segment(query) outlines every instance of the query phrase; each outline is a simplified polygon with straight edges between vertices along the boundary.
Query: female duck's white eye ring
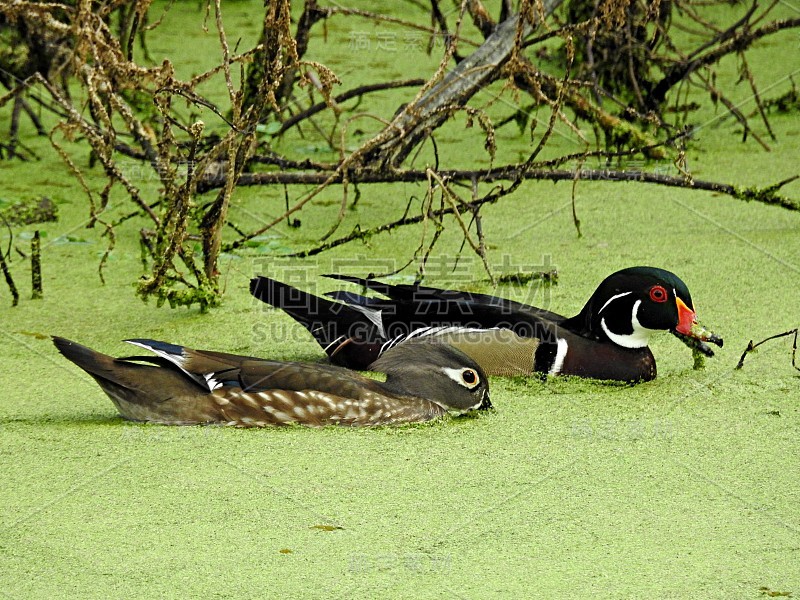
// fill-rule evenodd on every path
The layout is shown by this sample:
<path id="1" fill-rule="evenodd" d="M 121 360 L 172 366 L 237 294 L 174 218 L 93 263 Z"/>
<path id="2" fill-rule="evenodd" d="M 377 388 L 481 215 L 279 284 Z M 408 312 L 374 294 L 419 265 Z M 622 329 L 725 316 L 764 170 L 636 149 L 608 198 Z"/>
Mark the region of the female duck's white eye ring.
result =
<path id="1" fill-rule="evenodd" d="M 478 383 L 479 379 L 478 375 L 474 370 L 470 369 L 465 369 L 462 373 L 462 380 L 469 386 L 473 386 Z"/>
<path id="2" fill-rule="evenodd" d="M 655 285 L 650 289 L 649 294 L 650 298 L 653 302 L 660 303 L 667 302 L 668 296 L 666 289 L 660 285 Z"/>
<path id="3" fill-rule="evenodd" d="M 458 384 L 470 390 L 475 389 L 480 383 L 480 377 L 476 370 L 471 368 L 456 368 L 442 367 L 442 371 L 451 379 Z"/>

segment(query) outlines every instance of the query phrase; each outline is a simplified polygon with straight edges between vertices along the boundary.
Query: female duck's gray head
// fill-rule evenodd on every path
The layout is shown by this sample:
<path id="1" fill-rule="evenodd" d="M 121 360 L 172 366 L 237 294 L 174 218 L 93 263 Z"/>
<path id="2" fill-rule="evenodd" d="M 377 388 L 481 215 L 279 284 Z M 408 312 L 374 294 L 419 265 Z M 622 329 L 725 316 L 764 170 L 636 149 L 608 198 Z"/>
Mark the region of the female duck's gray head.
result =
<path id="1" fill-rule="evenodd" d="M 387 374 L 386 386 L 394 393 L 420 397 L 434 402 L 449 410 L 460 413 L 475 409 L 491 408 L 487 377 L 479 365 L 463 352 L 446 344 L 423 340 L 409 340 L 388 350 L 369 367 L 373 370 Z"/>

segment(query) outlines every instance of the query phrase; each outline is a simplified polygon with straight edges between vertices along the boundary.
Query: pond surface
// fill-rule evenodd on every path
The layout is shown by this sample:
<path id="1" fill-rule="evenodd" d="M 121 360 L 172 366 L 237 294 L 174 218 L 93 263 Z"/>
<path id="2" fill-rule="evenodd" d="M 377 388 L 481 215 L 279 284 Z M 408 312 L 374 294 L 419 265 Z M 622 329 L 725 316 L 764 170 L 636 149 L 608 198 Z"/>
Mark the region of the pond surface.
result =
<path id="1" fill-rule="evenodd" d="M 133 292 L 141 268 L 138 229 L 148 222 L 137 216 L 116 229 L 116 244 L 100 284 L 96 269 L 107 244 L 100 226 L 87 230 L 88 205 L 83 192 L 45 140 L 29 136 L 25 140 L 41 159 L 33 163 L 0 161 L 1 198 L 8 202 L 46 195 L 59 205 L 59 222 L 41 225 L 44 299 L 29 300 L 29 264 L 14 254 L 10 269 L 23 296 L 15 309 L 5 287 L 0 288 L 0 330 L 3 364 L 0 376 L 0 589 L 12 597 L 543 597 L 752 598 L 800 591 L 800 483 L 800 378 L 791 365 L 791 339 L 766 344 L 737 371 L 733 369 L 748 342 L 800 326 L 800 213 L 719 195 L 638 184 L 579 183 L 575 203 L 583 235 L 579 238 L 573 225 L 571 185 L 530 182 L 482 213 L 491 262 L 500 271 L 558 269 L 559 285 L 492 288 L 478 260 L 465 254 L 452 270 L 462 237 L 452 223 L 437 247 L 427 282 L 502 295 L 565 314 L 578 312 L 603 277 L 625 266 L 653 265 L 674 271 L 689 285 L 701 321 L 725 338 L 725 346 L 699 370 L 693 370 L 691 353 L 671 335 L 659 335 L 652 345 L 660 373 L 656 381 L 632 387 L 577 380 L 491 379 L 494 412 L 422 426 L 369 430 L 174 428 L 124 423 L 94 381 L 59 356 L 47 336 L 62 335 L 114 355 L 131 353 L 119 339 L 148 336 L 190 346 L 290 360 L 320 360 L 320 349 L 292 319 L 257 302 L 248 293 L 249 278 L 262 272 L 316 293 L 339 288 L 319 275 L 330 271 L 362 275 L 406 260 L 419 244 L 421 230 L 403 229 L 305 261 L 276 258 L 279 253 L 313 244 L 328 230 L 342 196 L 331 189 L 300 214 L 300 229 L 279 228 L 256 245 L 222 259 L 224 305 L 208 314 L 144 305 Z M 746 186 L 768 185 L 799 174 L 800 124 L 797 113 L 772 115 L 771 153 L 741 135 L 720 106 L 694 115 L 698 129 L 686 158 L 694 177 Z M 195 3 L 177 3 L 169 36 L 154 30 L 150 50 L 156 60 L 175 50 L 189 73 L 214 63 L 213 44 L 200 45 Z M 423 185 L 364 186 L 357 210 L 348 212 L 341 232 L 397 218 Z M 326 41 L 316 39 L 310 57 L 323 61 L 354 85 L 366 59 L 348 47 L 350 33 L 376 32 L 371 22 L 332 20 Z M 758 46 L 749 59 L 766 96 L 776 96 L 790 88 L 781 56 L 796 52 L 797 34 L 789 32 Z M 230 219 L 247 224 L 282 214 L 284 189 L 239 189 Z M 375 47 L 368 66 L 401 77 L 430 72 L 436 61 Z M 244 48 L 258 35 L 260 2 L 230 2 L 230 32 L 240 27 Z M 458 126 L 450 156 L 483 155 L 480 133 L 465 137 Z M 530 151 L 530 141 L 509 128 L 500 133 L 509 161 Z M 116 218 L 134 209 L 116 189 L 108 216 Z M 14 245 L 27 252 L 34 226 L 14 228 Z M 742 84 L 731 95 L 748 115 L 755 108 Z M 737 77 L 735 61 L 723 61 L 719 78 L 729 83 Z M 404 95 L 393 92 L 372 101 L 400 105 Z M 784 187 L 785 195 L 800 200 L 800 182 Z M 85 167 L 88 157 L 74 145 L 69 148 Z M 7 131 L 8 111 L 0 112 L 0 130 Z M 141 184 L 155 199 L 156 181 Z M 651 169 L 670 166 L 641 163 L 630 168 Z M 570 146 L 556 137 L 553 153 Z M 311 151 L 289 138 L 297 152 Z"/>

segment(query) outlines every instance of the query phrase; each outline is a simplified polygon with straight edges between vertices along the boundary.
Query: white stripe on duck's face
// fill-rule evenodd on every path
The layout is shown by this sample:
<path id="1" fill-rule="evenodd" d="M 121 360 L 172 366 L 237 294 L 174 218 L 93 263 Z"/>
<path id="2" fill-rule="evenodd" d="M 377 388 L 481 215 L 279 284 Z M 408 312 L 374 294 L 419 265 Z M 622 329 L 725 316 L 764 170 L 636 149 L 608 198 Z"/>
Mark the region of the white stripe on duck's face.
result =
<path id="1" fill-rule="evenodd" d="M 650 336 L 658 330 L 652 330 L 641 325 L 638 319 L 638 311 L 643 301 L 637 300 L 633 305 L 631 315 L 631 324 L 632 333 L 616 333 L 610 330 L 606 323 L 605 318 L 601 318 L 600 324 L 604 332 L 611 341 L 620 346 L 633 349 L 638 348 L 643 348 L 648 346 Z M 629 292 L 612 297 L 601 309 L 601 312 L 612 301 L 620 297 L 628 295 Z"/>
<path id="2" fill-rule="evenodd" d="M 599 314 L 603 312 L 607 308 L 611 302 L 618 299 L 629 295 L 634 292 L 628 291 L 621 293 L 617 294 L 609 298 L 597 312 Z"/>
<path id="3" fill-rule="evenodd" d="M 642 300 L 636 300 L 633 304 L 631 310 L 630 322 L 624 324 L 629 326 L 623 328 L 626 330 L 622 332 L 612 330 L 603 316 L 600 321 L 600 326 L 610 341 L 622 347 L 632 349 L 648 347 L 650 337 L 656 330 L 645 327 L 641 324 L 638 317 L 640 308 L 642 304 Z M 606 301 L 598 312 L 598 315 L 608 308 L 613 309 L 613 303 L 634 293 L 629 291 L 614 295 Z M 623 326 L 622 322 L 616 321 L 617 326 Z"/>
<path id="4" fill-rule="evenodd" d="M 441 370 L 451 379 L 466 389 L 471 391 L 478 387 L 481 382 L 480 377 L 474 369 L 468 368 L 457 368 L 441 367 Z"/>

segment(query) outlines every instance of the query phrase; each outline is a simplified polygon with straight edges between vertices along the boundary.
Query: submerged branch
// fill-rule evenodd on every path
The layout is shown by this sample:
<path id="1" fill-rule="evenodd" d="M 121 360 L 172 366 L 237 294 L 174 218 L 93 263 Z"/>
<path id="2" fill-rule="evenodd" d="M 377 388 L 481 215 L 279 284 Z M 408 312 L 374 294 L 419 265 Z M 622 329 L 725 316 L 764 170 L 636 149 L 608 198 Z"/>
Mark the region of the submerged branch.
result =
<path id="1" fill-rule="evenodd" d="M 486 183 L 501 181 L 542 180 L 555 182 L 583 180 L 651 183 L 671 187 L 716 192 L 746 201 L 755 201 L 778 205 L 789 210 L 800 211 L 800 203 L 775 193 L 782 187 L 800 177 L 796 176 L 764 188 L 740 188 L 731 184 L 693 179 L 662 174 L 608 169 L 578 169 L 574 170 L 530 169 L 523 164 L 479 171 L 455 170 L 441 170 L 436 172 L 439 180 L 450 183 L 456 181 L 466 182 L 475 181 Z M 448 206 L 413 216 L 407 214 L 395 221 L 366 230 L 358 228 L 347 235 L 319 245 L 312 249 L 287 255 L 293 257 L 305 257 L 314 255 L 355 240 L 366 240 L 377 234 L 392 230 L 403 226 L 421 223 L 432 217 L 437 218 L 449 214 L 474 212 L 484 204 L 493 204 L 510 191 L 501 187 L 483 197 L 468 203 Z M 428 181 L 429 171 L 408 170 L 391 173 L 360 171 L 357 183 L 418 182 Z M 331 174 L 315 173 L 275 173 L 257 175 L 274 176 L 293 176 L 270 181 L 276 183 L 315 184 L 329 179 Z M 229 251 L 242 246 L 255 235 L 251 234 L 226 245 L 224 250 Z M 246 181 L 257 174 L 244 174 L 237 185 L 257 185 Z"/>
<path id="2" fill-rule="evenodd" d="M 798 175 L 764 188 L 753 187 L 743 188 L 730 184 L 695 179 L 658 173 L 632 170 L 598 169 L 542 169 L 530 168 L 523 164 L 514 164 L 483 170 L 453 170 L 441 169 L 436 172 L 444 179 L 452 181 L 469 182 L 474 179 L 482 183 L 501 181 L 529 180 L 562 181 L 584 180 L 597 181 L 623 181 L 647 183 L 690 189 L 718 192 L 743 200 L 774 204 L 790 210 L 800 211 L 800 202 L 775 194 L 780 188 L 798 179 Z M 319 185 L 325 183 L 341 183 L 346 175 L 340 172 L 272 172 L 268 173 L 243 173 L 237 182 L 237 186 L 250 186 L 274 184 L 302 184 Z M 349 183 L 367 184 L 374 183 L 425 182 L 428 177 L 426 170 L 403 170 L 389 171 L 382 169 L 360 169 L 346 172 Z M 212 180 L 204 180 L 198 187 L 198 192 L 204 192 L 224 186 L 224 179 L 216 178 Z"/>

